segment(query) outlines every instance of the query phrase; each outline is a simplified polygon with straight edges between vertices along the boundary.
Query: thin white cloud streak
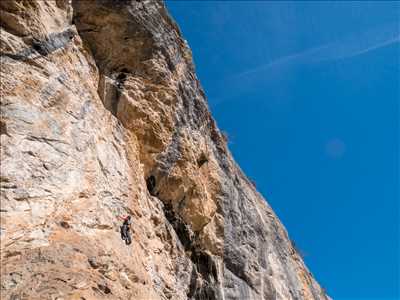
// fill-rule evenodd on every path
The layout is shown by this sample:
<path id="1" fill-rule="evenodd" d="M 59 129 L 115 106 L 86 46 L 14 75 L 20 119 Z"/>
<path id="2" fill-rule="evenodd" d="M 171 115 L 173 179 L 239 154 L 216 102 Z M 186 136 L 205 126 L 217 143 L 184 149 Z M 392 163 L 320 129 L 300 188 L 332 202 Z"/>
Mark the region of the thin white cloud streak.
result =
<path id="1" fill-rule="evenodd" d="M 292 64 L 309 64 L 327 61 L 346 59 L 351 58 L 400 42 L 399 24 L 395 24 L 391 23 L 379 28 L 368 31 L 358 35 L 354 35 L 338 41 L 307 49 L 303 51 L 279 58 L 270 62 L 239 73 L 232 76 L 231 79 L 243 79 L 249 76 L 264 73 L 273 68 L 286 66 Z"/>
<path id="2" fill-rule="evenodd" d="M 279 58 L 273 61 L 245 71 L 238 74 L 235 74 L 234 77 L 240 77 L 252 74 L 260 71 L 264 71 L 270 68 L 277 66 L 285 65 L 285 64 L 296 61 L 308 56 L 309 55 L 318 51 L 325 47 L 326 46 L 322 46 L 320 47 L 312 48 L 307 50 L 290 55 Z"/>
<path id="3" fill-rule="evenodd" d="M 400 35 L 396 37 L 395 37 L 372 46 L 360 50 L 353 53 L 348 53 L 347 55 L 340 57 L 336 57 L 336 59 L 342 59 L 355 57 L 377 49 L 381 48 L 400 42 Z"/>
<path id="4" fill-rule="evenodd" d="M 337 41 L 306 49 L 300 52 L 278 58 L 272 61 L 235 74 L 220 81 L 218 90 L 212 97 L 212 105 L 217 106 L 224 102 L 233 98 L 240 100 L 247 99 L 246 95 L 248 91 L 252 91 L 260 87 L 265 87 L 265 83 L 270 82 L 278 78 L 282 71 L 294 66 L 305 65 L 310 65 L 353 58 L 400 42 L 400 33 L 399 22 L 394 23 L 387 23 L 382 26 L 359 33 L 354 33 Z M 227 91 L 226 86 L 236 86 L 231 91 Z M 239 94 L 244 97 L 238 97 Z"/>

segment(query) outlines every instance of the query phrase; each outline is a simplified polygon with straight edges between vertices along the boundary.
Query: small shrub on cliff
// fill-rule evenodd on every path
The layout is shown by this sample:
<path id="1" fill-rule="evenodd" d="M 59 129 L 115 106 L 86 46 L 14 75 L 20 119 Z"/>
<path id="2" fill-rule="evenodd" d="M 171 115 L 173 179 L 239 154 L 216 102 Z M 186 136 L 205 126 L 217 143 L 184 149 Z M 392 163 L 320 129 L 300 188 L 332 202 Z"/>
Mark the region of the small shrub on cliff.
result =
<path id="1" fill-rule="evenodd" d="M 229 142 L 229 137 L 227 132 L 226 131 L 222 131 L 221 134 L 222 138 L 226 144 L 227 143 Z"/>
<path id="2" fill-rule="evenodd" d="M 299 248 L 298 247 L 294 241 L 295 240 L 290 240 L 292 247 L 296 254 L 297 253 L 303 260 L 305 256 L 306 256 L 304 252 Z"/>
<path id="3" fill-rule="evenodd" d="M 208 158 L 206 154 L 203 151 L 202 153 L 197 161 L 198 166 L 199 168 L 203 165 L 208 162 Z"/>

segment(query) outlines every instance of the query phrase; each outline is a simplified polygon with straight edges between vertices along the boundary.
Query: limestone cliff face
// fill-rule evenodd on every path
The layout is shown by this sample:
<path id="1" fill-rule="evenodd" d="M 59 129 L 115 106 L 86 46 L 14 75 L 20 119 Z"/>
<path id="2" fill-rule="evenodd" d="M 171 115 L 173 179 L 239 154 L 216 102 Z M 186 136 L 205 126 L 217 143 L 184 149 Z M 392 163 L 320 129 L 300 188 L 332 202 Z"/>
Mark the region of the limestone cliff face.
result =
<path id="1" fill-rule="evenodd" d="M 327 298 L 307 269 L 291 243 L 285 230 L 271 209 L 234 162 L 223 138 L 209 112 L 204 93 L 196 77 L 190 50 L 161 1 L 107 0 L 82 1 L 77 0 L 0 0 L 1 50 L 1 299 L 314 299 Z M 120 221 L 117 215 L 133 215 L 133 243 L 127 247 L 121 239 L 119 232 Z"/>

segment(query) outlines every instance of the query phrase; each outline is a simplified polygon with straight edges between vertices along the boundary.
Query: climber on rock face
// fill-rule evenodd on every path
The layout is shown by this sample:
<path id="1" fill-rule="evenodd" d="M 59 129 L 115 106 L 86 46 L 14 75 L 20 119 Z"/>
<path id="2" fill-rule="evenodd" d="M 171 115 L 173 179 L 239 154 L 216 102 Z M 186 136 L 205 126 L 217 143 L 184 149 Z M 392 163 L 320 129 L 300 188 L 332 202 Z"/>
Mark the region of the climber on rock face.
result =
<path id="1" fill-rule="evenodd" d="M 131 216 L 127 215 L 129 216 L 119 217 L 119 218 L 123 220 L 123 223 L 121 227 L 120 226 L 121 237 L 124 241 L 125 240 L 126 245 L 128 245 L 132 242 L 130 234 L 131 220 Z"/>

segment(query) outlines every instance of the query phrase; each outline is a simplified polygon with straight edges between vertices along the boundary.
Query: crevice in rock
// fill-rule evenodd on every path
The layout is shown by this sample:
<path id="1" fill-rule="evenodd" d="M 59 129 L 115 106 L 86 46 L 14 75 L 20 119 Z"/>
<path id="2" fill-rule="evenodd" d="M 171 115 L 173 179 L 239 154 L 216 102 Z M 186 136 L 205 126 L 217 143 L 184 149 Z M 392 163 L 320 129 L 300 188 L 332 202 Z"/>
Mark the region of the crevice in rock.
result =
<path id="1" fill-rule="evenodd" d="M 218 281 L 218 276 L 217 267 L 215 262 L 211 256 L 207 252 L 201 251 L 193 251 L 191 257 L 192 262 L 197 266 L 197 271 L 201 274 L 203 278 L 210 282 L 213 282 Z"/>
<path id="2" fill-rule="evenodd" d="M 61 221 L 60 223 L 61 224 L 59 225 L 65 229 L 69 229 L 70 227 L 69 223 L 65 221 Z"/>
<path id="3" fill-rule="evenodd" d="M 195 300 L 209 300 L 220 299 L 220 292 L 217 283 L 219 282 L 217 262 L 212 255 L 202 249 L 198 243 L 196 233 L 192 231 L 191 227 L 183 220 L 175 210 L 171 202 L 158 198 L 164 204 L 163 206 L 164 216 L 173 229 L 182 246 L 187 256 L 192 261 L 192 271 L 191 278 L 187 293 L 187 298 Z M 150 175 L 146 180 L 147 189 L 151 195 L 158 197 L 158 193 L 156 189 L 156 179 L 154 175 Z"/>
<path id="4" fill-rule="evenodd" d="M 213 285 L 206 281 L 203 281 L 196 269 L 196 267 L 193 267 L 191 277 L 189 288 L 189 291 L 187 292 L 187 296 L 189 299 L 198 300 L 210 300 L 221 299 L 218 295 L 218 289 Z M 198 283 L 201 282 L 200 284 Z"/>
<path id="5" fill-rule="evenodd" d="M 187 295 L 189 299 L 200 300 L 210 300 L 219 299 L 219 292 L 216 284 L 218 281 L 218 275 L 217 264 L 210 254 L 200 249 L 196 242 L 196 236 L 187 224 L 178 216 L 174 212 L 171 204 L 164 204 L 164 213 L 167 220 L 172 226 L 174 230 L 190 259 L 193 265 L 189 288 Z"/>
<path id="6" fill-rule="evenodd" d="M 205 153 L 203 151 L 197 161 L 197 164 L 200 169 L 204 164 L 208 162 L 208 159 Z"/>
<path id="7" fill-rule="evenodd" d="M 9 136 L 7 129 L 7 127 L 6 123 L 2 120 L 0 118 L 0 135 L 7 135 Z"/>
<path id="8" fill-rule="evenodd" d="M 146 185 L 148 190 L 150 194 L 150 195 L 155 196 L 157 196 L 155 192 L 156 184 L 156 180 L 154 175 L 150 175 L 146 180 Z"/>
<path id="9" fill-rule="evenodd" d="M 186 225 L 182 219 L 178 216 L 174 212 L 171 204 L 165 204 L 164 207 L 164 212 L 165 216 L 168 221 L 172 226 L 178 237 L 186 252 L 187 251 L 192 251 L 194 247 L 195 239 L 195 235 L 188 225 Z"/>
<path id="10" fill-rule="evenodd" d="M 64 31 L 57 33 L 53 33 L 49 34 L 47 38 L 43 40 L 33 40 L 31 46 L 16 53 L 12 53 L 0 52 L 0 56 L 6 56 L 16 60 L 20 60 L 23 61 L 28 59 L 37 58 L 38 56 L 34 54 L 38 54 L 45 57 L 57 50 L 64 47 L 72 40 L 76 33 L 70 27 Z M 34 55 L 36 57 L 30 57 Z"/>
<path id="11" fill-rule="evenodd" d="M 111 292 L 110 288 L 107 285 L 99 284 L 97 285 L 99 290 L 103 292 L 105 294 L 110 294 Z"/>
<path id="12" fill-rule="evenodd" d="M 115 117 L 116 115 L 117 117 L 118 107 L 118 106 L 123 89 L 123 86 L 127 76 L 125 72 L 122 72 L 118 74 L 115 81 L 116 81 L 115 100 L 114 98 L 111 104 L 111 111 Z"/>
<path id="13" fill-rule="evenodd" d="M 220 292 L 216 284 L 217 282 L 217 277 L 215 264 L 213 260 L 204 261 L 198 260 L 199 256 L 201 257 L 206 252 L 200 252 L 193 255 L 192 256 L 193 267 L 191 277 L 189 288 L 187 295 L 189 299 L 198 300 L 211 300 L 220 299 Z M 208 262 L 212 262 L 212 264 L 215 268 L 215 270 L 208 270 L 209 265 Z"/>
<path id="14" fill-rule="evenodd" d="M 109 76 L 100 73 L 100 77 L 98 87 L 98 92 L 99 96 L 103 103 L 104 107 L 112 113 L 116 118 L 118 113 L 118 107 L 122 93 L 124 89 L 124 84 L 127 78 L 128 70 L 124 68 L 120 71 L 116 72 L 115 71 Z"/>

